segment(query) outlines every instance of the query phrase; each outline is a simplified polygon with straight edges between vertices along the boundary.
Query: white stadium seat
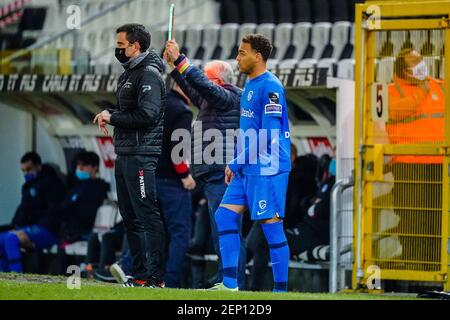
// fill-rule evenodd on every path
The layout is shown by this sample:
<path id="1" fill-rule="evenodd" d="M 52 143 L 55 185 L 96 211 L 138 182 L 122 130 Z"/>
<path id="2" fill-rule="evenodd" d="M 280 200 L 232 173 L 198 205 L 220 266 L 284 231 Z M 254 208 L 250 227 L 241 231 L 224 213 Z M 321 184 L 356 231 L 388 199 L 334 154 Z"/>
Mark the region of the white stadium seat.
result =
<path id="1" fill-rule="evenodd" d="M 207 60 L 211 60 L 213 55 L 214 51 L 219 44 L 220 25 L 216 24 L 211 24 L 213 25 L 208 25 L 204 27 L 203 36 L 203 48 L 205 49 L 205 53 L 203 59 Z"/>
<path id="2" fill-rule="evenodd" d="M 344 59 L 338 62 L 337 77 L 343 79 L 354 80 L 354 74 L 355 60 L 353 59 Z"/>
<path id="3" fill-rule="evenodd" d="M 303 59 L 302 58 L 310 42 L 311 29 L 312 25 L 311 23 L 307 22 L 303 22 L 295 24 L 293 31 L 293 35 L 292 42 L 295 47 L 295 52 L 293 58 L 297 60 Z"/>
<path id="4" fill-rule="evenodd" d="M 333 53 L 332 58 L 337 59 L 339 59 L 345 46 L 349 41 L 349 33 L 351 25 L 351 23 L 346 21 L 339 21 L 341 22 L 337 22 L 332 26 L 331 37 L 331 43 L 333 47 Z"/>
<path id="5" fill-rule="evenodd" d="M 184 44 L 187 49 L 187 56 L 193 59 L 198 49 L 201 47 L 202 43 L 202 32 L 203 28 L 202 25 L 191 25 L 186 28 L 185 44 L 184 42 Z"/>
<path id="6" fill-rule="evenodd" d="M 246 35 L 255 33 L 257 26 L 255 23 L 245 23 L 240 25 L 238 35 L 237 44 L 239 44 L 242 38 Z"/>
<path id="7" fill-rule="evenodd" d="M 300 61 L 298 65 L 299 68 L 314 68 L 317 64 L 317 59 L 310 58 L 301 60 Z"/>
<path id="8" fill-rule="evenodd" d="M 333 69 L 337 62 L 337 59 L 331 58 L 324 58 L 320 60 L 319 60 L 317 64 L 317 68 L 327 68 L 328 70 L 327 75 L 329 76 L 333 76 Z"/>
<path id="9" fill-rule="evenodd" d="M 299 62 L 299 60 L 295 59 L 287 59 L 280 61 L 280 62 L 278 66 L 279 69 L 292 69 L 296 68 Z"/>
<path id="10" fill-rule="evenodd" d="M 229 58 L 232 53 L 233 50 L 238 41 L 237 39 L 238 29 L 239 29 L 239 25 L 235 23 L 230 23 L 222 25 L 220 32 L 220 38 L 219 43 L 222 50 L 221 53 L 220 58 L 221 60 L 225 60 Z"/>
<path id="11" fill-rule="evenodd" d="M 277 49 L 276 53 L 274 58 L 279 60 L 283 59 L 291 43 L 292 38 L 293 24 L 291 23 L 280 23 L 282 24 L 278 24 L 275 28 L 275 34 L 274 45 Z"/>
<path id="12" fill-rule="evenodd" d="M 313 57 L 315 59 L 320 59 L 325 48 L 330 41 L 330 37 L 331 23 L 327 22 L 320 22 L 313 25 L 312 28 L 311 40 L 311 44 L 314 48 Z"/>

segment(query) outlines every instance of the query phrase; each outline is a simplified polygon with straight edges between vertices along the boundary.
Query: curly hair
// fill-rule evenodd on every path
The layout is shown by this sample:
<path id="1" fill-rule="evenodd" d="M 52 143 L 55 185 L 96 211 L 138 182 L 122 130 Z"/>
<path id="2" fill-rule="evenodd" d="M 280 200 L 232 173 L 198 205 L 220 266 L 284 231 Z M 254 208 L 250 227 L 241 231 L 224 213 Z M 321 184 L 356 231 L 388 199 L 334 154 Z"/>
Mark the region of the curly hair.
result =
<path id="1" fill-rule="evenodd" d="M 264 61 L 267 61 L 272 51 L 273 47 L 268 38 L 263 35 L 259 34 L 248 34 L 243 37 L 242 42 L 250 44 L 251 48 L 262 55 Z"/>

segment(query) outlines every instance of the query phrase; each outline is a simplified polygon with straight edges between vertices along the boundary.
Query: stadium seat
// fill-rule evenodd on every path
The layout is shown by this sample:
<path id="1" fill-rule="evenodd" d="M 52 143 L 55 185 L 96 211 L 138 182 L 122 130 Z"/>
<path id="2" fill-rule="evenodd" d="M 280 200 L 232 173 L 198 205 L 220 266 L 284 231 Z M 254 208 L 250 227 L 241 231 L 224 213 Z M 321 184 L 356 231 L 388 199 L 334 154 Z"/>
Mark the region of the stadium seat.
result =
<path id="1" fill-rule="evenodd" d="M 294 51 L 292 55 L 284 58 L 293 58 L 297 60 L 302 59 L 310 46 L 311 28 L 312 24 L 308 22 L 300 22 L 295 25 L 293 31 L 293 35 L 292 42 L 294 47 Z"/>
<path id="2" fill-rule="evenodd" d="M 349 21 L 354 22 L 355 20 L 355 4 L 359 1 L 355 0 L 348 0 L 350 1 L 349 8 Z"/>
<path id="3" fill-rule="evenodd" d="M 276 49 L 275 53 L 274 58 L 280 60 L 284 59 L 288 51 L 294 47 L 291 44 L 292 40 L 292 36 L 293 24 L 291 23 L 281 23 L 276 26 L 275 30 L 275 34 L 274 45 Z"/>
<path id="4" fill-rule="evenodd" d="M 435 78 L 439 78 L 439 63 L 440 57 L 436 56 L 424 56 L 423 59 L 428 68 L 429 74 L 431 77 Z"/>
<path id="5" fill-rule="evenodd" d="M 331 23 L 329 22 L 320 22 L 313 25 L 312 27 L 311 40 L 311 44 L 314 49 L 312 58 L 316 59 L 320 59 L 323 55 L 324 51 L 326 48 L 330 41 L 330 37 Z"/>
<path id="6" fill-rule="evenodd" d="M 241 16 L 241 23 L 258 23 L 258 11 L 257 2 L 254 0 L 243 0 L 239 1 Z"/>
<path id="7" fill-rule="evenodd" d="M 274 43 L 274 35 L 275 25 L 272 23 L 264 23 L 257 26 L 256 32 L 263 35 L 267 37 L 271 43 Z M 270 58 L 272 58 L 275 56 L 277 49 L 278 48 L 274 47 L 271 53 Z"/>
<path id="8" fill-rule="evenodd" d="M 253 23 L 244 23 L 239 26 L 238 37 L 234 47 L 231 54 L 228 58 L 234 59 L 236 57 L 237 53 L 238 50 L 237 50 L 241 40 L 245 35 L 255 33 L 255 32 L 257 25 Z"/>
<path id="9" fill-rule="evenodd" d="M 293 21 L 293 9 L 291 5 L 291 1 L 289 0 L 278 0 L 276 1 L 275 2 L 275 12 L 277 12 L 276 22 L 277 24 L 288 23 L 292 23 Z"/>
<path id="10" fill-rule="evenodd" d="M 186 37 L 185 35 L 187 27 L 186 25 L 182 24 L 181 25 L 177 25 L 175 29 L 173 30 L 173 34 L 174 38 L 179 45 L 180 47 L 180 51 L 185 45 L 185 41 Z"/>
<path id="11" fill-rule="evenodd" d="M 353 59 L 344 59 L 338 62 L 337 73 L 337 77 L 343 79 L 354 80 L 354 74 L 355 60 Z"/>
<path id="12" fill-rule="evenodd" d="M 319 60 L 317 64 L 317 68 L 329 69 L 328 70 L 327 75 L 331 77 L 335 76 L 336 74 L 335 70 L 337 69 L 337 64 L 336 66 L 337 60 L 338 59 L 330 58 L 325 58 L 320 60 Z"/>
<path id="13" fill-rule="evenodd" d="M 444 43 L 444 32 L 443 30 L 433 29 L 430 34 L 431 42 L 432 43 L 434 48 L 433 55 L 434 55 L 438 56 L 443 55 Z"/>
<path id="14" fill-rule="evenodd" d="M 287 59 L 280 61 L 280 62 L 278 66 L 279 69 L 292 69 L 296 68 L 299 62 L 297 59 Z"/>
<path id="15" fill-rule="evenodd" d="M 243 37 L 248 34 L 252 34 L 255 33 L 257 26 L 255 23 L 243 23 L 245 24 L 241 24 L 239 28 L 238 38 L 238 42 L 240 42 Z"/>
<path id="16" fill-rule="evenodd" d="M 343 52 L 345 47 L 349 42 L 349 35 L 350 31 L 351 23 L 347 21 L 341 21 L 333 24 L 331 34 L 331 44 L 333 47 L 333 51 L 332 58 L 339 60 Z"/>
<path id="17" fill-rule="evenodd" d="M 315 23 L 324 22 L 329 22 L 331 21 L 329 1 L 327 0 L 314 0 L 310 3 L 312 4 L 313 20 Z"/>
<path id="18" fill-rule="evenodd" d="M 241 21 L 239 5 L 239 1 L 237 0 L 220 0 L 220 19 L 223 24 L 236 23 L 240 23 Z"/>
<path id="19" fill-rule="evenodd" d="M 276 72 L 278 64 L 279 64 L 279 61 L 276 59 L 268 59 L 267 63 L 266 65 L 268 70 L 272 72 Z"/>
<path id="20" fill-rule="evenodd" d="M 413 30 L 409 31 L 409 39 L 412 44 L 413 48 L 420 53 L 425 44 L 428 40 L 428 31 L 426 30 Z"/>
<path id="21" fill-rule="evenodd" d="M 151 46 L 158 54 L 162 54 L 163 51 L 165 46 L 165 43 L 167 39 L 167 27 L 168 26 L 164 25 L 156 28 L 149 28 L 151 35 L 152 35 Z"/>
<path id="22" fill-rule="evenodd" d="M 298 23 L 303 22 L 313 22 L 312 14 L 312 10 L 310 0 L 293 0 L 294 21 Z"/>
<path id="23" fill-rule="evenodd" d="M 98 208 L 92 232 L 99 233 L 100 237 L 106 232 L 110 230 L 116 224 L 123 220 L 122 219 L 120 214 L 116 205 L 106 200 L 103 205 Z M 88 241 L 77 241 L 65 247 L 65 253 L 68 255 L 87 256 L 88 245 Z"/>
<path id="24" fill-rule="evenodd" d="M 205 53 L 203 59 L 206 60 L 212 60 L 217 54 L 219 43 L 220 25 L 216 24 L 211 24 L 213 25 L 208 25 L 204 27 L 203 36 L 203 43 L 202 47 L 205 48 Z"/>
<path id="25" fill-rule="evenodd" d="M 217 58 L 223 60 L 231 58 L 231 56 L 236 45 L 240 39 L 238 40 L 237 36 L 239 27 L 239 25 L 235 23 L 229 23 L 222 25 L 220 32 L 220 37 L 219 41 L 220 47 L 220 54 Z"/>
<path id="26" fill-rule="evenodd" d="M 314 68 L 317 64 L 317 59 L 307 58 L 308 59 L 303 59 L 298 63 L 298 67 L 301 68 Z"/>
<path id="27" fill-rule="evenodd" d="M 393 77 L 393 66 L 395 59 L 394 57 L 386 57 L 378 60 L 375 67 L 376 73 L 375 72 L 377 82 L 388 83 L 392 81 Z"/>
<path id="28" fill-rule="evenodd" d="M 257 1 L 258 13 L 258 23 L 262 24 L 267 23 L 275 23 L 275 11 L 274 4 L 272 0 L 259 0 Z"/>
<path id="29" fill-rule="evenodd" d="M 331 21 L 333 22 L 346 21 L 350 21 L 350 4 L 349 0 L 332 0 L 331 2 L 330 0 L 331 12 Z"/>
<path id="30" fill-rule="evenodd" d="M 391 39 L 393 46 L 393 55 L 395 56 L 399 53 L 402 48 L 402 47 L 407 39 L 407 32 L 405 31 L 401 31 L 395 30 L 397 31 L 391 31 Z"/>
<path id="31" fill-rule="evenodd" d="M 203 26 L 201 25 L 191 25 L 186 28 L 185 44 L 184 44 L 187 50 L 187 55 L 192 59 L 202 59 L 203 55 L 202 40 L 202 34 Z"/>

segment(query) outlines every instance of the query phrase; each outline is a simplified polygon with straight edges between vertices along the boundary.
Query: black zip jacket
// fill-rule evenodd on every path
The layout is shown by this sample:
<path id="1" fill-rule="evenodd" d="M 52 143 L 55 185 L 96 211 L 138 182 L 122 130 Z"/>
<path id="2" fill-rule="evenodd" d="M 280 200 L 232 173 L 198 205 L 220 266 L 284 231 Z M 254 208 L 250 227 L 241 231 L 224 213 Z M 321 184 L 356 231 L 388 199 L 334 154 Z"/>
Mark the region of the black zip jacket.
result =
<path id="1" fill-rule="evenodd" d="M 115 152 L 119 155 L 160 155 L 161 149 L 163 130 L 163 118 L 164 112 L 163 105 L 166 93 L 162 73 L 164 69 L 164 64 L 161 58 L 153 51 L 149 51 L 148 55 L 139 63 L 136 66 L 125 69 L 124 73 L 119 77 L 116 95 L 117 101 L 117 105 L 115 110 L 110 110 L 112 113 L 110 124 L 114 126 L 114 138 Z"/>

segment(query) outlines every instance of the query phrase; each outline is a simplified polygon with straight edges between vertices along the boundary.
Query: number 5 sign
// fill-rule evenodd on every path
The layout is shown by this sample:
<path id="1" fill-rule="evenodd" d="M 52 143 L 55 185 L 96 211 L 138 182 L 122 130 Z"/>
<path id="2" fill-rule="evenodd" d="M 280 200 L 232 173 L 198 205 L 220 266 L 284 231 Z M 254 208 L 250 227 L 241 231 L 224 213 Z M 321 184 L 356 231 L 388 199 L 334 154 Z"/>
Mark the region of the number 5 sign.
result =
<path id="1" fill-rule="evenodd" d="M 372 86 L 372 90 L 371 94 L 372 100 L 371 106 L 372 122 L 388 122 L 388 93 L 387 86 L 382 83 L 374 83 Z"/>

